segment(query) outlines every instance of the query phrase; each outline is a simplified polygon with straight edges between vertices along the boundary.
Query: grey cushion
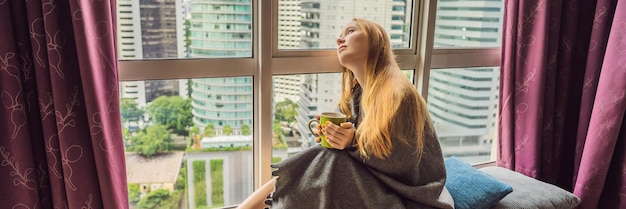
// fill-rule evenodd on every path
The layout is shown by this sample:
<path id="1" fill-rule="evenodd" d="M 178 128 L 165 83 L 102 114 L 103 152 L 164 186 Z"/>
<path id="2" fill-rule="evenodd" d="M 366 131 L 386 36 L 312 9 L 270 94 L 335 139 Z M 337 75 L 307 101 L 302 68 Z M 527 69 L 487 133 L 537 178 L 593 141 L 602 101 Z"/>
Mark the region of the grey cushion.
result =
<path id="1" fill-rule="evenodd" d="M 551 184 L 540 181 L 517 172 L 515 172 L 505 168 L 494 166 L 490 166 L 478 169 L 497 179 L 512 186 L 513 188 L 513 192 L 504 197 L 501 201 L 496 204 L 493 209 L 515 208 L 524 209 L 532 208 L 551 209 L 572 209 L 580 203 L 580 199 L 572 193 Z"/>

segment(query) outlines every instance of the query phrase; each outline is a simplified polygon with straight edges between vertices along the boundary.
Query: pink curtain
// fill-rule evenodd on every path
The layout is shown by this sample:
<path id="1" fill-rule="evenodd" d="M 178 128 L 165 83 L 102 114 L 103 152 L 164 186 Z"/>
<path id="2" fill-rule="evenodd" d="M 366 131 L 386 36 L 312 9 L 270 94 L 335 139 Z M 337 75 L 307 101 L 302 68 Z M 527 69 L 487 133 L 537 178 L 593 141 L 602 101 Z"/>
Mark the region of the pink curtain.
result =
<path id="1" fill-rule="evenodd" d="M 580 208 L 626 208 L 626 120 L 624 120 L 626 107 L 626 1 L 608 0 L 585 1 L 575 0 L 507 0 L 505 4 L 500 95 L 500 119 L 498 164 L 530 176 L 559 186 L 573 192 L 582 199 Z"/>
<path id="2" fill-rule="evenodd" d="M 115 1 L 73 0 L 69 1 L 35 0 L 24 1 L 0 0 L 0 204 L 1 208 L 128 208 L 125 167 L 119 111 L 117 66 L 115 42 Z"/>

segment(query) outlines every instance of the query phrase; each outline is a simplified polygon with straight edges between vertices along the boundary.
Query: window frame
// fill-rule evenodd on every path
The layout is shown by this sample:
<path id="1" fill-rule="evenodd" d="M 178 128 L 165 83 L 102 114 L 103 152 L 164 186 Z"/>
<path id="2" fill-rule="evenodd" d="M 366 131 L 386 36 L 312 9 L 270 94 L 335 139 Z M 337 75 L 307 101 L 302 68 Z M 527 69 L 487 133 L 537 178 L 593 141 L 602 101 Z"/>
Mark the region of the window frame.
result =
<path id="1" fill-rule="evenodd" d="M 272 77 L 276 75 L 311 73 L 324 73 L 341 72 L 341 67 L 337 59 L 335 50 L 331 49 L 309 50 L 278 50 L 278 12 L 279 0 L 252 0 L 252 57 L 232 58 L 213 58 L 171 59 L 145 60 L 118 60 L 119 76 L 119 81 L 202 78 L 211 77 L 252 76 L 253 82 L 253 187 L 258 188 L 271 178 L 272 140 L 272 96 L 265 96 L 272 94 Z M 473 48 L 433 48 L 437 5 L 437 0 L 414 0 L 412 5 L 406 5 L 412 7 L 410 43 L 408 48 L 393 49 L 401 69 L 414 69 L 415 86 L 426 100 L 428 97 L 428 83 L 431 70 L 444 68 L 487 67 L 500 66 L 501 48 L 497 47 Z M 211 70 L 211 68 L 220 69 L 228 68 L 230 70 Z"/>

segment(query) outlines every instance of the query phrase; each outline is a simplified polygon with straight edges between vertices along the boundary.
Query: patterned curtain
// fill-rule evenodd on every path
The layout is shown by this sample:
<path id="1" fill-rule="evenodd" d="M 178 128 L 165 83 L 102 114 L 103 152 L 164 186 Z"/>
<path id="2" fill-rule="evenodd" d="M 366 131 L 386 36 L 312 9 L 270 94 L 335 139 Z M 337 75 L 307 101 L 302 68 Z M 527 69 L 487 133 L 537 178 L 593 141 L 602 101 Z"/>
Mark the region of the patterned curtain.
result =
<path id="1" fill-rule="evenodd" d="M 624 120 L 626 107 L 626 1 L 608 0 L 554 0 L 507 0 L 505 4 L 504 37 L 501 75 L 499 145 L 498 164 L 569 190 L 581 198 L 582 202 L 579 208 L 626 208 L 626 120 Z"/>
<path id="2" fill-rule="evenodd" d="M 0 208 L 128 208 L 125 167 L 118 99 L 118 80 L 115 41 L 115 1 L 73 0 L 69 1 L 37 0 L 22 1 L 0 0 L 0 198 Z"/>

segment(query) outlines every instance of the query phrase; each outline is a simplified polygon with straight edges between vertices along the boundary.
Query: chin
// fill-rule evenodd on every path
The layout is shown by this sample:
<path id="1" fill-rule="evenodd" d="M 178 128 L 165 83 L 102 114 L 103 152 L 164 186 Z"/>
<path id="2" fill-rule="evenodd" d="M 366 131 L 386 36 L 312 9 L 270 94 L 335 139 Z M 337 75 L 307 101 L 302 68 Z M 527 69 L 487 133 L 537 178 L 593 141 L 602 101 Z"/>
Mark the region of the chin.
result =
<path id="1" fill-rule="evenodd" d="M 349 56 L 351 55 L 344 53 L 346 52 L 342 52 L 342 53 L 338 55 L 338 59 L 341 64 L 342 62 L 342 66 L 343 65 L 347 63 L 351 61 L 349 60 L 353 60 L 353 56 Z"/>

